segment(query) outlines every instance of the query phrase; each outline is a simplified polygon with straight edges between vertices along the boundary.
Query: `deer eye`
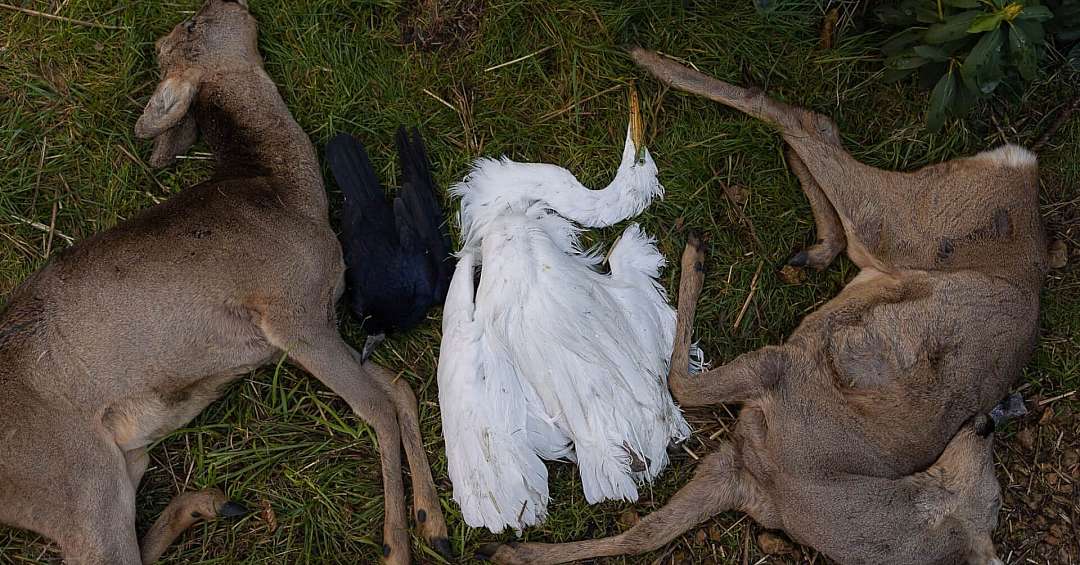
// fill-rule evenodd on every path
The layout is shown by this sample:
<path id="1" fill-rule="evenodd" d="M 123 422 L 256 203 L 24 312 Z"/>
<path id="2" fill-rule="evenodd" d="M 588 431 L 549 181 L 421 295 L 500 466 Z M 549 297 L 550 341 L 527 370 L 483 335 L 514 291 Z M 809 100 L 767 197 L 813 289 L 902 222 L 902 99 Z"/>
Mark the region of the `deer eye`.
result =
<path id="1" fill-rule="evenodd" d="M 191 19 L 186 22 L 185 28 L 186 27 L 186 32 L 190 33 L 194 32 L 195 29 L 198 23 L 194 20 L 196 19 Z"/>

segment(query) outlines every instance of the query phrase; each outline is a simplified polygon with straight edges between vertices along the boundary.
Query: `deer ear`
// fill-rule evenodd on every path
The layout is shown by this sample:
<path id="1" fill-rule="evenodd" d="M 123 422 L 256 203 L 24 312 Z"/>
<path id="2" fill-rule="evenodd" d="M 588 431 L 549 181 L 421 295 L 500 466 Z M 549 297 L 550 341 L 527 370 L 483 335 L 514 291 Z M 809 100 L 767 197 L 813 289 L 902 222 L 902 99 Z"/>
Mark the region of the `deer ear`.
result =
<path id="1" fill-rule="evenodd" d="M 153 152 L 149 160 L 149 166 L 156 168 L 160 168 L 171 164 L 177 156 L 185 153 L 196 140 L 198 131 L 195 117 L 189 113 L 182 117 L 178 124 L 160 133 L 154 140 Z"/>
<path id="2" fill-rule="evenodd" d="M 169 74 L 157 87 L 136 124 L 135 129 L 136 136 L 143 139 L 156 137 L 171 128 L 179 124 L 189 110 L 197 92 L 202 71 L 197 69 L 190 68 L 185 71 Z"/>

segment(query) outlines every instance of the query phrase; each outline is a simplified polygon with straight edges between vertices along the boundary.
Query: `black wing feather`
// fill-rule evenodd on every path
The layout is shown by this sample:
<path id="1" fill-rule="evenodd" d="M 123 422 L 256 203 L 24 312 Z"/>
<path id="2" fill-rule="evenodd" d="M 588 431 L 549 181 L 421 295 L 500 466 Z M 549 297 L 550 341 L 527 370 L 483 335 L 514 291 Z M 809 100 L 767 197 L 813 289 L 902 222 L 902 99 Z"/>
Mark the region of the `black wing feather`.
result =
<path id="1" fill-rule="evenodd" d="M 402 180 L 398 198 L 403 202 L 408 221 L 399 216 L 399 233 L 408 230 L 418 241 L 424 251 L 433 293 L 433 305 L 443 303 L 452 273 L 453 264 L 450 254 L 450 243 L 441 209 L 435 195 L 435 186 L 430 170 L 430 165 L 423 141 L 415 127 L 411 134 L 402 127 L 397 131 L 397 143 L 402 172 Z"/>
<path id="2" fill-rule="evenodd" d="M 415 129 L 411 136 L 401 127 L 396 138 L 402 172 L 401 187 L 392 205 L 387 200 L 365 149 L 357 140 L 346 134 L 337 135 L 326 146 L 326 157 L 333 175 L 345 197 L 342 213 L 342 243 L 345 259 L 348 290 L 354 313 L 363 320 L 370 333 L 409 329 L 423 320 L 431 306 L 443 303 L 451 275 L 450 247 L 423 143 Z"/>

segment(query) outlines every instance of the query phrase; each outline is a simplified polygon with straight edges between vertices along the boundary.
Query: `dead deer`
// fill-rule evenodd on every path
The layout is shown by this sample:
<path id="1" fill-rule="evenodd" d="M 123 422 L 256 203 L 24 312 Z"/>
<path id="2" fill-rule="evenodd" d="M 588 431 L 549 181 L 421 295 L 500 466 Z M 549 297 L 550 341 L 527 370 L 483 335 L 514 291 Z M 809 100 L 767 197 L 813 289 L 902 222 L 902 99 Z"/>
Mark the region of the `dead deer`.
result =
<path id="1" fill-rule="evenodd" d="M 686 374 L 693 319 L 703 281 L 704 247 L 693 239 L 683 253 L 676 336 L 669 383 L 674 396 L 685 407 L 722 403 L 742 404 L 734 434 L 718 451 L 700 460 L 693 478 L 664 507 L 619 536 L 575 543 L 488 546 L 481 553 L 501 563 L 542 564 L 655 550 L 697 524 L 725 510 L 743 510 L 765 528 L 780 529 L 842 564 L 999 564 L 991 538 L 1000 505 L 1000 489 L 994 477 L 988 412 L 1005 394 L 1031 356 L 1036 342 L 1040 287 L 1046 272 L 1045 240 L 1038 207 L 1036 157 L 1019 147 L 1009 146 L 906 173 L 879 170 L 857 162 L 842 146 L 834 122 L 825 116 L 778 102 L 757 91 L 724 83 L 643 50 L 634 49 L 633 59 L 667 85 L 715 100 L 777 126 L 790 148 L 788 160 L 809 200 L 820 241 L 793 258 L 794 263 L 824 269 L 843 249 L 862 271 L 833 300 L 805 318 L 785 343 L 750 352 L 704 374 Z"/>
<path id="2" fill-rule="evenodd" d="M 414 510 L 420 532 L 436 549 L 448 550 L 446 528 L 419 432 L 416 401 L 407 383 L 374 363 L 364 363 L 336 330 L 335 303 L 343 292 L 343 254 L 328 220 L 327 199 L 314 147 L 290 114 L 262 63 L 257 47 L 257 24 L 244 1 L 212 0 L 156 43 L 162 78 L 135 127 L 138 137 L 155 139 L 151 163 L 160 167 L 188 149 L 200 132 L 217 158 L 215 177 L 58 254 L 12 293 L 0 318 L 0 522 L 35 531 L 56 541 L 69 564 L 130 565 L 155 561 L 171 541 L 194 521 L 240 510 L 217 491 L 180 495 L 169 504 L 138 547 L 135 524 L 135 493 L 148 464 L 147 445 L 185 424 L 219 396 L 225 384 L 285 353 L 346 401 L 354 412 L 374 428 L 379 441 L 385 498 L 384 553 L 386 562 L 408 564 L 410 551 L 400 454 L 403 443 L 414 483 Z"/>

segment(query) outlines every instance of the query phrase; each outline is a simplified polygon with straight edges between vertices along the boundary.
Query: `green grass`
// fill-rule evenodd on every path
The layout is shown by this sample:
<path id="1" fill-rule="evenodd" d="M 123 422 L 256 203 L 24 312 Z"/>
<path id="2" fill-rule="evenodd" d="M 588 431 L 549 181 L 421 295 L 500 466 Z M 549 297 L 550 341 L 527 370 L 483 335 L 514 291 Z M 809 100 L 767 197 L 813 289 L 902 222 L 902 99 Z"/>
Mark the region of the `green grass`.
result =
<path id="1" fill-rule="evenodd" d="M 368 146 L 384 180 L 395 176 L 392 135 L 398 124 L 418 125 L 427 139 L 438 183 L 444 187 L 464 176 L 471 160 L 484 154 L 563 164 L 590 185 L 605 185 L 617 163 L 627 119 L 626 83 L 638 81 L 651 147 L 668 194 L 638 218 L 674 261 L 685 239 L 674 227 L 678 219 L 711 237 L 710 272 L 698 316 L 697 334 L 714 362 L 784 338 L 807 312 L 834 295 L 855 270 L 845 259 L 799 286 L 781 282 L 774 267 L 813 238 L 810 209 L 782 159 L 782 141 L 768 127 L 706 101 L 667 91 L 632 66 L 620 46 L 638 43 L 686 58 L 710 74 L 763 87 L 775 96 L 833 115 L 854 155 L 874 165 L 907 169 L 980 150 L 1005 141 L 1030 143 L 1053 117 L 1051 111 L 1075 93 L 1069 77 L 1053 73 L 1024 91 L 1008 92 L 936 135 L 922 128 L 926 95 L 909 86 L 880 83 L 880 61 L 872 49 L 883 37 L 857 29 L 864 6 L 845 3 L 836 48 L 819 48 L 820 7 L 808 0 L 785 1 L 768 19 L 754 13 L 751 2 L 487 2 L 476 35 L 455 48 L 425 53 L 401 41 L 398 4 L 384 2 L 252 0 L 266 66 L 292 111 L 319 149 L 337 131 L 353 132 Z M 124 26 L 123 30 L 96 29 L 0 10 L 0 290 L 4 295 L 61 247 L 112 225 L 208 176 L 209 162 L 192 158 L 164 171 L 148 171 L 149 144 L 133 139 L 133 125 L 158 79 L 152 42 L 198 6 L 196 2 L 21 1 L 27 8 Z M 145 528 L 170 497 L 184 489 L 218 485 L 251 507 L 270 506 L 276 516 L 276 530 L 258 517 L 198 526 L 165 556 L 171 563 L 368 563 L 377 559 L 383 502 L 373 433 L 317 381 L 287 365 L 266 368 L 235 382 L 223 399 L 156 447 L 138 499 L 140 528 Z M 435 379 L 439 326 L 437 311 L 426 325 L 383 346 L 376 359 L 405 374 L 420 398 L 422 425 L 456 550 L 467 556 L 494 535 L 465 527 L 451 500 L 442 446 Z M 1080 276 L 1072 264 L 1051 274 L 1044 295 L 1043 343 L 1025 375 L 1029 394 L 1054 395 L 1076 390 L 1080 365 Z M 552 465 L 553 502 L 549 522 L 526 533 L 527 540 L 568 541 L 620 532 L 616 517 L 628 507 L 644 514 L 660 506 L 692 473 L 693 462 L 683 454 L 638 504 L 585 505 L 573 466 Z M 1044 207 L 1051 230 L 1075 251 L 1080 239 L 1080 120 L 1071 120 L 1042 155 Z M 715 519 L 724 533 L 718 542 L 695 546 L 690 535 L 655 554 L 611 561 L 644 564 L 685 554 L 692 562 L 755 563 L 761 555 L 749 537 L 758 527 L 729 513 Z M 56 546 L 26 532 L 0 529 L 0 562 L 37 563 L 57 560 Z M 734 218 L 721 182 L 746 188 L 744 209 L 761 244 Z M 730 327 L 761 261 L 759 288 L 739 328 Z M 352 343 L 361 343 L 362 330 L 348 318 L 342 326 Z M 715 426 L 712 410 L 692 414 L 701 429 Z M 418 540 L 413 547 L 418 560 L 439 561 Z M 491 71 L 485 69 L 540 50 L 532 58 Z M 674 290 L 677 272 L 667 271 L 662 282 Z M 617 229 L 597 233 L 597 241 L 611 241 Z"/>

